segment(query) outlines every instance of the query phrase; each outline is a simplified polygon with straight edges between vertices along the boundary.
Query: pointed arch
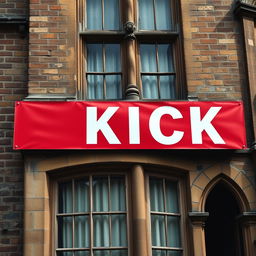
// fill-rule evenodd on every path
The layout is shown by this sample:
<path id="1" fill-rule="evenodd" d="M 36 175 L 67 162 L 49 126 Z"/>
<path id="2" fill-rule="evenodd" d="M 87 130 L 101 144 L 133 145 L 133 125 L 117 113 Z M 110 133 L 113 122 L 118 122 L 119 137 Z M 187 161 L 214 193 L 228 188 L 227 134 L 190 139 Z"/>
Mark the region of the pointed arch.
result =
<path id="1" fill-rule="evenodd" d="M 210 192 L 213 190 L 216 185 L 222 183 L 226 188 L 230 190 L 230 191 L 234 196 L 237 201 L 238 207 L 239 205 L 240 212 L 245 212 L 249 210 L 249 203 L 244 193 L 238 184 L 232 179 L 226 175 L 222 173 L 223 174 L 220 174 L 210 181 L 210 182 L 205 188 L 202 194 L 202 196 L 200 202 L 200 209 L 203 213 L 205 211 L 205 207 L 206 201 Z"/>

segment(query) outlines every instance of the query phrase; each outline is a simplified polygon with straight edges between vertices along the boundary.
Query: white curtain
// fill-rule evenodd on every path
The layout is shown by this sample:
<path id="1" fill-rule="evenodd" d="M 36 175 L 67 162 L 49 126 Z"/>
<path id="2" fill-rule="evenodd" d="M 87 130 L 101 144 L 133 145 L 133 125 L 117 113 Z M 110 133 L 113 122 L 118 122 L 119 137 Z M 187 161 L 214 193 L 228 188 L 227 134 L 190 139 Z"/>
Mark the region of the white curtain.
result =
<path id="1" fill-rule="evenodd" d="M 123 177 L 116 176 L 112 177 L 104 176 L 97 177 L 92 177 L 92 194 L 90 197 L 90 187 L 89 178 L 74 181 L 74 203 L 72 200 L 73 196 L 72 191 L 72 183 L 62 183 L 59 187 L 59 213 L 73 213 L 73 206 L 75 213 L 81 213 L 81 215 L 75 216 L 58 216 L 59 234 L 59 248 L 90 248 L 90 243 L 91 231 L 93 234 L 93 247 L 106 247 L 106 250 L 94 250 L 94 256 L 105 256 L 127 256 L 127 250 L 107 250 L 108 247 L 127 247 L 127 239 L 126 206 L 125 185 L 125 181 Z M 66 252 L 58 252 L 58 256 L 89 256 L 91 251 L 87 251 Z M 90 211 L 92 211 L 93 231 L 90 228 Z M 92 209 L 90 209 L 90 198 L 92 198 Z M 74 245 L 73 242 L 73 229 L 74 231 Z M 116 213 L 111 214 L 111 211 Z"/>
<path id="2" fill-rule="evenodd" d="M 156 45 L 152 44 L 140 44 L 141 72 L 145 73 L 150 72 L 160 72 L 165 73 L 174 72 L 174 68 L 172 52 L 172 46 L 168 44 L 160 44 Z M 143 97 L 149 99 L 159 99 L 157 98 L 166 99 L 170 99 L 175 98 L 175 75 L 160 75 L 162 76 L 142 74 L 141 80 L 142 78 L 142 83 Z M 160 85 L 160 96 L 158 89 L 158 82 Z M 158 56 L 158 64 L 157 61 L 157 54 Z"/>
<path id="3" fill-rule="evenodd" d="M 156 178 L 151 178 L 149 183 L 150 189 L 150 204 L 151 212 L 156 212 L 151 214 L 151 228 L 152 246 L 167 247 L 174 247 L 179 248 L 181 247 L 180 232 L 180 220 L 179 216 L 172 216 L 166 215 L 163 213 L 179 213 L 178 199 L 177 182 L 167 181 L 162 179 Z M 153 250 L 153 256 L 172 255 L 177 256 L 181 255 L 179 251 L 178 252 L 166 250 Z M 157 214 L 157 212 L 162 212 L 163 214 Z"/>
<path id="4" fill-rule="evenodd" d="M 102 0 L 87 0 L 86 3 L 87 26 L 87 29 L 92 30 L 119 30 L 120 28 L 120 17 L 119 4 L 119 0 L 103 0 L 104 12 L 104 23 L 102 23 L 103 12 L 102 7 Z"/>
<path id="5" fill-rule="evenodd" d="M 121 72 L 120 49 L 120 44 L 87 44 L 87 72 Z M 121 74 L 112 75 L 114 74 L 108 75 L 93 75 L 87 74 L 87 81 L 88 99 L 103 99 L 104 95 L 103 84 L 105 78 L 106 88 L 106 99 L 121 99 Z M 103 66 L 103 57 L 105 57 L 105 69 Z M 105 56 L 103 56 L 103 46 L 104 48 Z"/>
<path id="6" fill-rule="evenodd" d="M 139 29 L 142 30 L 171 30 L 172 26 L 171 10 L 170 5 L 170 0 L 159 0 L 155 1 L 155 8 L 154 10 L 153 0 L 139 0 Z M 155 12 L 156 21 L 156 25 L 154 22 L 154 14 Z"/>

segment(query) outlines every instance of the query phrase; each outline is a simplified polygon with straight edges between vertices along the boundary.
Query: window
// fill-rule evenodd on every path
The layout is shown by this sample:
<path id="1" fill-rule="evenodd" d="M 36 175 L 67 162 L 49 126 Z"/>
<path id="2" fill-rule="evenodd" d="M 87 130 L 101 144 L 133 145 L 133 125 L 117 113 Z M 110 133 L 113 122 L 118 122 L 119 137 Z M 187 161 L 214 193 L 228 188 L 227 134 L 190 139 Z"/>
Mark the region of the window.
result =
<path id="1" fill-rule="evenodd" d="M 55 220 L 57 228 L 56 254 L 58 256 L 133 256 L 133 248 L 138 242 L 133 239 L 132 228 L 134 210 L 132 208 L 132 202 L 135 198 L 136 194 L 128 172 L 123 174 L 107 174 L 109 175 L 96 174 L 78 177 L 65 180 L 61 180 L 57 182 L 57 203 Z M 184 242 L 181 234 L 182 222 L 181 220 L 182 216 L 181 211 L 183 207 L 180 202 L 180 191 L 181 181 L 175 178 L 166 176 L 156 176 L 151 174 L 145 175 L 145 180 L 140 186 L 145 188 L 146 199 L 140 201 L 142 208 L 146 208 L 146 201 L 148 201 L 148 211 L 147 230 L 143 236 L 147 240 L 147 232 L 151 234 L 147 243 L 150 246 L 151 256 L 184 256 Z"/>
<path id="2" fill-rule="evenodd" d="M 58 234 L 58 243 L 57 256 L 81 256 L 86 255 L 103 256 L 108 255 L 119 256 L 123 256 L 127 255 L 127 214 L 125 177 L 121 176 L 88 176 L 80 179 L 74 179 L 67 182 L 59 183 L 58 194 L 58 210 L 57 214 Z"/>
<path id="3" fill-rule="evenodd" d="M 137 94 L 138 98 L 147 99 L 180 99 L 184 97 L 185 92 L 184 79 L 180 25 L 179 4 L 177 0 L 139 0 L 135 1 L 131 0 L 127 1 L 115 0 L 79 0 L 79 25 L 81 48 L 82 53 L 81 56 L 81 84 L 79 94 L 81 99 L 101 99 L 105 100 L 118 99 L 124 99 L 129 93 L 128 86 L 132 86 Z"/>
<path id="4" fill-rule="evenodd" d="M 178 197 L 177 182 L 172 181 L 164 179 L 150 177 L 149 187 L 150 189 L 150 201 L 151 223 L 151 232 L 152 242 L 153 256 L 166 256 L 173 255 L 178 256 L 182 255 L 181 239 L 180 234 L 180 218 Z"/>

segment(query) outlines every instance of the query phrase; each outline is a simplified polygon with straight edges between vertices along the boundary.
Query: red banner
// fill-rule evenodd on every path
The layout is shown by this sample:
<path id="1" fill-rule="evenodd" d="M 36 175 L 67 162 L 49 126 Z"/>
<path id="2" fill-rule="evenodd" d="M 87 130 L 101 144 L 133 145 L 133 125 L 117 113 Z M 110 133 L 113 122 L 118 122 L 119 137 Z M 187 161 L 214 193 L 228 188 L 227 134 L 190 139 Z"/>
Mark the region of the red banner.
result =
<path id="1" fill-rule="evenodd" d="M 15 118 L 14 149 L 241 149 L 246 147 L 246 142 L 243 106 L 241 102 L 159 102 L 131 102 L 123 101 L 117 102 L 113 101 L 109 102 L 102 101 L 98 102 L 16 102 Z"/>

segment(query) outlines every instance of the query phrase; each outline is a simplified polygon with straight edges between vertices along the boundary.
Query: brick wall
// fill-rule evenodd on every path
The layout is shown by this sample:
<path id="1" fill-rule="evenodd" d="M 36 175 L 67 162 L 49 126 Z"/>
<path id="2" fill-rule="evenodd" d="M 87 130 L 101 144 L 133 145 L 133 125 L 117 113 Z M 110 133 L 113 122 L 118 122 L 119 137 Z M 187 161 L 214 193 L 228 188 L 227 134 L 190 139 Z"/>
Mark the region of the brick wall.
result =
<path id="1" fill-rule="evenodd" d="M 29 63 L 29 91 L 30 95 L 76 95 L 75 71 L 76 63 L 75 52 L 76 38 L 75 29 L 76 31 L 75 18 L 76 13 L 75 10 L 76 1 L 62 0 L 30 0 L 30 26 L 29 30 L 30 34 Z"/>
<path id="2" fill-rule="evenodd" d="M 27 2 L 29 1 L 23 0 L 0 0 L 0 15 L 3 16 L 25 16 L 27 13 Z"/>
<path id="3" fill-rule="evenodd" d="M 15 100 L 21 100 L 26 96 L 27 92 L 27 38 L 22 37 L 17 25 L 0 24 L 0 255 L 7 256 L 13 256 L 22 255 L 22 245 L 23 239 L 22 235 L 23 219 L 23 179 L 24 171 L 22 157 L 21 153 L 12 151 L 13 122 L 14 114 L 14 104 Z M 22 0 L 0 0 L 0 18 L 6 16 L 24 16 L 26 13 L 26 1 Z"/>
<path id="4" fill-rule="evenodd" d="M 188 90 L 189 94 L 198 96 L 201 99 L 226 99 L 242 99 L 241 87 L 246 86 L 245 75 L 243 49 L 243 39 L 241 35 L 240 24 L 239 20 L 235 19 L 232 8 L 233 0 L 222 1 L 218 0 L 198 0 L 196 1 L 183 1 L 185 7 L 187 11 L 184 20 L 185 49 L 188 85 Z"/>

